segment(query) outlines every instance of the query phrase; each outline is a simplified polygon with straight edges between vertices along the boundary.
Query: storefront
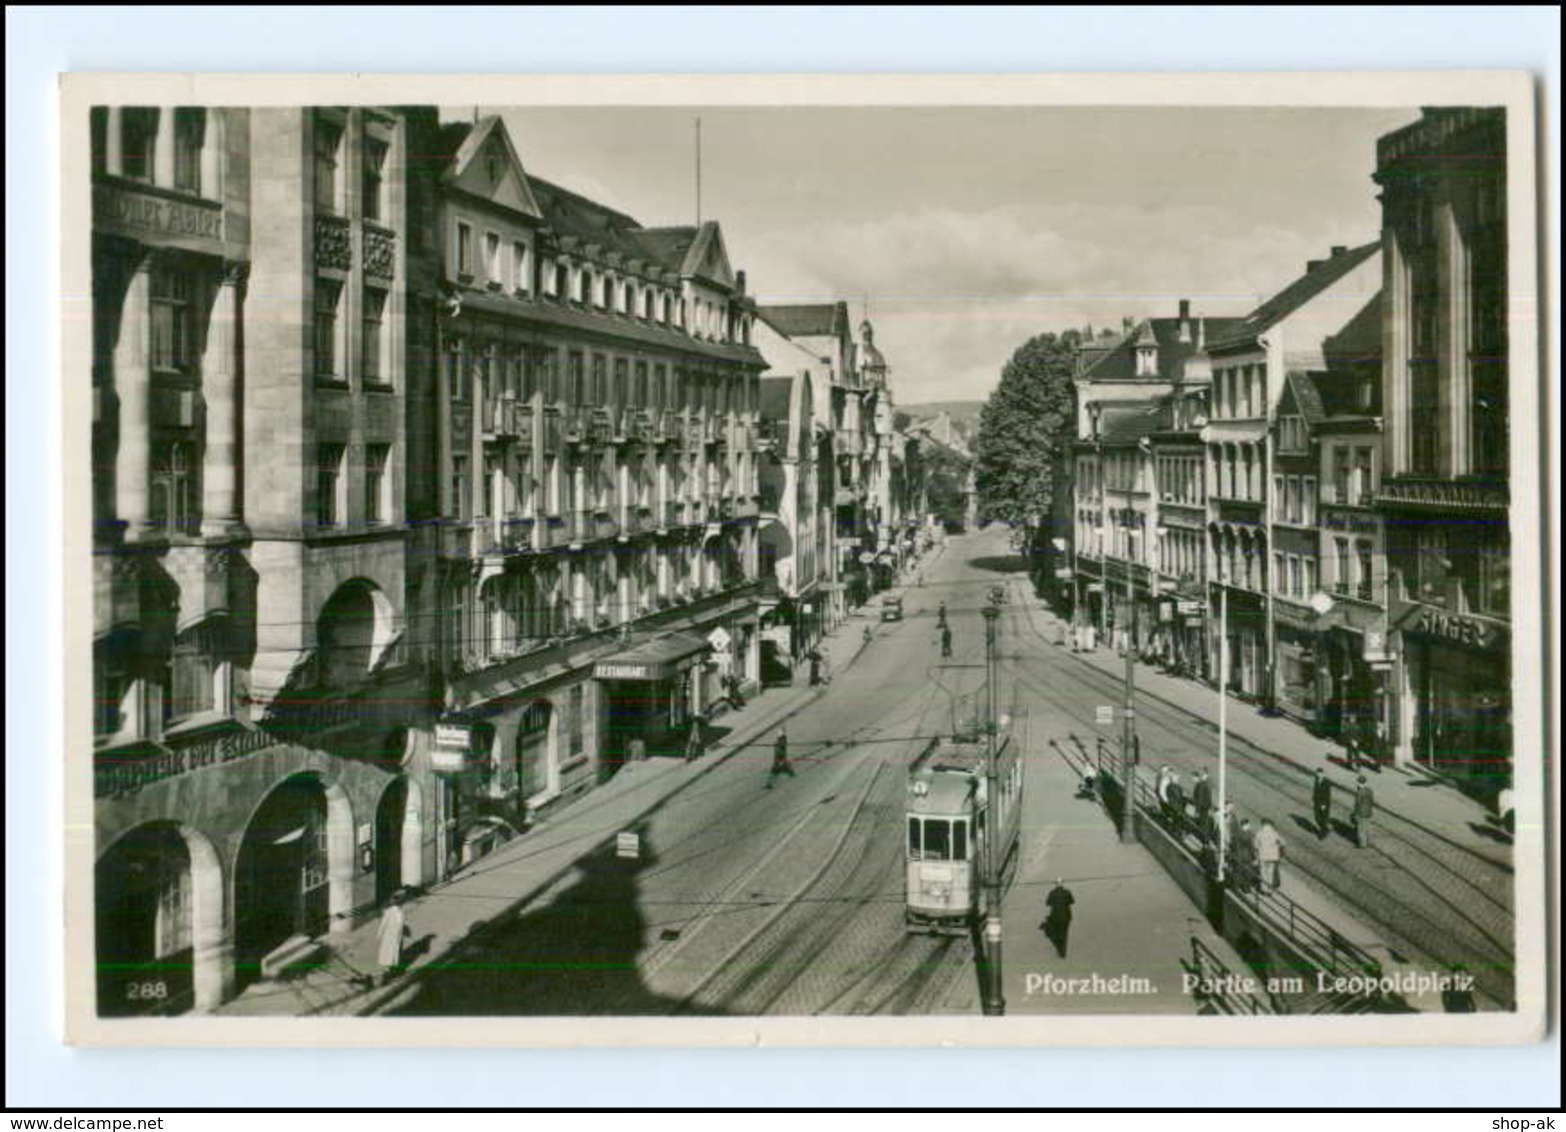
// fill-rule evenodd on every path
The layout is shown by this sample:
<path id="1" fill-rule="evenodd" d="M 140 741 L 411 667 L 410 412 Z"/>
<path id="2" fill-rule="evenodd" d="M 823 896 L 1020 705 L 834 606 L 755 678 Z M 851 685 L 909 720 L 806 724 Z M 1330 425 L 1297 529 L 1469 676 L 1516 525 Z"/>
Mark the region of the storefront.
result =
<path id="1" fill-rule="evenodd" d="M 1228 592 L 1226 617 L 1219 617 L 1221 595 L 1215 585 L 1210 605 L 1208 648 L 1210 672 L 1220 672 L 1220 622 L 1226 626 L 1228 641 L 1228 669 L 1224 684 L 1230 691 L 1251 699 L 1260 699 L 1265 677 L 1266 657 L 1266 616 L 1265 603 L 1261 596 L 1252 592 L 1226 587 Z"/>
<path id="2" fill-rule="evenodd" d="M 1400 621 L 1406 689 L 1410 702 L 1410 743 L 1412 759 L 1433 769 L 1467 778 L 1492 793 L 1510 782 L 1512 751 L 1510 696 L 1509 634 L 1505 627 L 1483 618 L 1446 612 L 1430 606 L 1416 605 Z"/>
<path id="3" fill-rule="evenodd" d="M 602 688 L 605 711 L 605 728 L 600 749 L 600 760 L 604 775 L 613 774 L 631 755 L 633 740 L 640 740 L 648 756 L 683 754 L 693 716 L 703 710 L 714 688 L 701 686 L 709 681 L 702 659 L 712 653 L 711 640 L 686 632 L 674 632 L 646 639 L 594 665 L 593 676 Z M 711 666 L 715 677 L 718 666 Z"/>

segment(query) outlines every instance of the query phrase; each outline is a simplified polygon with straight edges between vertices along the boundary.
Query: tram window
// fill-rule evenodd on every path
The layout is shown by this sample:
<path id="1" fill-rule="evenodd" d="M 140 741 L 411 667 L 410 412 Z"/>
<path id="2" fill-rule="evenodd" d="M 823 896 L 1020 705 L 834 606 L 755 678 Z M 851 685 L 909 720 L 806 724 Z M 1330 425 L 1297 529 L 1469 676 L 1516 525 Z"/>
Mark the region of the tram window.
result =
<path id="1" fill-rule="evenodd" d="M 940 819 L 926 819 L 924 831 L 924 859 L 942 861 L 950 859 L 950 832 L 948 820 Z"/>
<path id="2" fill-rule="evenodd" d="M 953 823 L 952 861 L 967 861 L 967 822 L 958 821 Z"/>
<path id="3" fill-rule="evenodd" d="M 919 859 L 922 854 L 921 819 L 911 816 L 908 820 L 908 846 L 910 858 Z"/>

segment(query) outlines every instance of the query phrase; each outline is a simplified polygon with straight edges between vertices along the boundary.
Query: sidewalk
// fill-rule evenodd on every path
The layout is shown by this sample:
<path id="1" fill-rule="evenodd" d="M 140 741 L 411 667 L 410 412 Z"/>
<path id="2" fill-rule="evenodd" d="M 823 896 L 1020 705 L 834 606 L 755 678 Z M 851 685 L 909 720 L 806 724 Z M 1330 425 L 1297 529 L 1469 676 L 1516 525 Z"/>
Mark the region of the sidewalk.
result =
<path id="1" fill-rule="evenodd" d="M 1433 834 L 1500 864 L 1511 865 L 1511 846 L 1477 831 L 1494 829 L 1490 809 L 1438 779 L 1421 774 L 1416 768 L 1386 766 L 1363 772 L 1374 791 L 1378 810 L 1387 810 Z M 1298 768 L 1303 780 L 1321 768 L 1339 792 L 1339 809 L 1352 794 L 1356 775 L 1345 767 L 1343 748 L 1330 740 L 1311 735 L 1301 724 L 1282 716 L 1264 716 L 1257 707 L 1230 696 L 1227 709 L 1228 733 Z M 1217 707 L 1215 690 L 1199 682 L 1169 675 L 1139 660 L 1135 670 L 1136 691 L 1216 727 Z M 1067 625 L 1029 594 L 1022 603 L 1046 648 L 1068 648 L 1055 644 Z M 1091 652 L 1074 654 L 1078 660 L 1120 680 L 1124 673 L 1124 658 L 1105 645 Z"/>
<path id="2" fill-rule="evenodd" d="M 1018 878 L 1007 897 L 1004 916 L 1005 986 L 1008 1014 L 1196 1014 L 1201 1006 L 1185 988 L 1183 979 L 1194 935 L 1236 973 L 1249 971 L 1239 955 L 1220 937 L 1150 852 L 1139 843 L 1123 843 L 1098 803 L 1077 798 L 1078 773 L 1055 749 L 1046 746 L 1030 760 L 1026 790 L 1031 824 L 1024 825 Z M 1065 956 L 1060 956 L 1040 926 L 1046 915 L 1045 898 L 1059 877 L 1076 898 Z"/>
<path id="3" fill-rule="evenodd" d="M 625 765 L 613 778 L 512 841 L 404 905 L 413 942 L 404 952 L 413 958 L 407 970 L 387 988 L 368 985 L 379 969 L 376 962 L 378 918 L 373 917 L 341 935 L 327 937 L 331 955 L 315 966 L 282 979 L 258 981 L 213 1013 L 231 1016 L 299 1016 L 371 1014 L 400 995 L 408 977 L 447 953 L 476 927 L 542 899 L 569 877 L 574 865 L 589 850 L 632 826 L 670 797 L 694 783 L 750 743 L 818 698 L 826 689 L 800 686 L 770 689 L 751 698 L 743 708 L 727 712 L 717 721 L 725 733 L 694 763 L 662 757 Z M 819 644 L 835 674 L 856 660 L 865 645 L 859 627 L 846 622 Z"/>

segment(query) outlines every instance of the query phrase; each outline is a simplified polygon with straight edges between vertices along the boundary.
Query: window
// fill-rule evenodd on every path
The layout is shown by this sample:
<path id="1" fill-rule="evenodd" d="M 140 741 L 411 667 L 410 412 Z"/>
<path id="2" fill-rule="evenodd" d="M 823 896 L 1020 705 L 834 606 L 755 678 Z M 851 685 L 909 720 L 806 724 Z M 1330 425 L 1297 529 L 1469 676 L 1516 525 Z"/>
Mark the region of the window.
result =
<path id="1" fill-rule="evenodd" d="M 452 498 L 450 512 L 457 521 L 467 521 L 471 516 L 471 503 L 469 487 L 469 460 L 468 456 L 456 455 L 452 461 L 451 486 Z"/>
<path id="2" fill-rule="evenodd" d="M 632 404 L 639 409 L 649 407 L 648 366 L 646 362 L 638 361 L 635 365 L 635 378 L 632 393 Z"/>
<path id="3" fill-rule="evenodd" d="M 1479 549 L 1479 574 L 1478 605 L 1480 612 L 1499 617 L 1510 617 L 1510 587 L 1509 546 L 1505 535 L 1498 535 L 1482 543 Z"/>
<path id="4" fill-rule="evenodd" d="M 451 344 L 447 353 L 447 374 L 448 396 L 452 402 L 465 402 L 468 396 L 468 376 L 464 361 L 462 343 Z"/>
<path id="5" fill-rule="evenodd" d="M 384 290 L 366 288 L 364 292 L 361 357 L 361 375 L 364 383 L 374 385 L 385 384 L 388 375 L 383 372 L 384 317 L 387 294 Z"/>
<path id="6" fill-rule="evenodd" d="M 330 381 L 339 380 L 338 313 L 342 284 L 331 279 L 317 279 L 315 290 L 314 338 L 316 373 L 318 378 Z"/>
<path id="7" fill-rule="evenodd" d="M 1273 571 L 1272 588 L 1274 592 L 1283 592 L 1286 588 L 1287 580 L 1285 556 L 1280 552 L 1275 552 L 1273 556 Z M 1249 561 L 1249 556 L 1247 556 L 1247 564 Z"/>
<path id="8" fill-rule="evenodd" d="M 318 120 L 315 125 L 314 138 L 314 166 L 315 202 L 318 209 L 327 212 L 339 212 L 338 189 L 338 170 L 342 131 L 340 127 L 332 123 Z"/>
<path id="9" fill-rule="evenodd" d="M 174 111 L 174 166 L 175 190 L 198 195 L 201 191 L 201 162 L 206 120 L 206 111 L 200 108 L 180 108 Z"/>
<path id="10" fill-rule="evenodd" d="M 212 711 L 216 708 L 215 687 L 217 664 L 213 636 L 205 623 L 180 634 L 175 643 L 172 656 L 171 695 L 168 702 L 167 719 L 177 720 Z"/>
<path id="11" fill-rule="evenodd" d="M 594 355 L 592 368 L 591 403 L 595 406 L 605 406 L 608 401 L 607 359 L 602 355 Z"/>
<path id="12" fill-rule="evenodd" d="M 628 363 L 624 358 L 615 359 L 614 370 L 614 384 L 612 394 L 612 404 L 616 409 L 624 407 L 628 404 Z"/>
<path id="13" fill-rule="evenodd" d="M 516 242 L 513 246 L 513 289 L 518 295 L 530 291 L 530 265 L 528 259 L 528 249 L 524 243 Z"/>
<path id="14" fill-rule="evenodd" d="M 1334 537 L 1334 567 L 1335 571 L 1334 590 L 1340 594 L 1349 594 L 1352 584 L 1352 576 L 1354 564 L 1350 557 L 1348 538 Z"/>
<path id="15" fill-rule="evenodd" d="M 196 369 L 195 284 L 190 275 L 177 270 L 161 269 L 153 272 L 150 282 L 150 306 L 151 328 L 150 359 L 153 370 L 169 373 L 188 374 Z"/>
<path id="16" fill-rule="evenodd" d="M 195 446 L 188 441 L 176 441 L 154 446 L 149 466 L 149 522 L 154 530 L 167 534 L 194 534 L 199 528 L 200 519 Z"/>
<path id="17" fill-rule="evenodd" d="M 569 698 L 569 708 L 567 713 L 568 747 L 568 757 L 573 758 L 580 756 L 583 752 L 584 717 L 586 709 L 585 687 L 579 683 L 571 688 Z"/>
<path id="18" fill-rule="evenodd" d="M 1304 476 L 1301 482 L 1301 521 L 1303 525 L 1314 526 L 1316 522 L 1316 507 L 1317 479 L 1313 476 Z"/>
<path id="19" fill-rule="evenodd" d="M 1313 557 L 1308 556 L 1302 559 L 1302 568 L 1303 572 L 1302 585 L 1299 596 L 1308 598 L 1317 593 L 1319 588 L 1318 567 L 1318 561 Z"/>
<path id="20" fill-rule="evenodd" d="M 567 388 L 566 392 L 568 405 L 579 406 L 585 403 L 586 393 L 584 382 L 584 359 L 582 353 L 570 353 L 568 360 Z"/>
<path id="21" fill-rule="evenodd" d="M 459 221 L 456 226 L 457 242 L 457 270 L 459 277 L 471 278 L 474 270 L 473 261 L 473 233 L 470 225 Z"/>
<path id="22" fill-rule="evenodd" d="M 322 443 L 318 445 L 317 474 L 317 504 L 318 524 L 324 527 L 335 526 L 342 522 L 342 500 L 340 496 L 343 485 L 342 467 L 345 454 L 345 446 L 337 443 Z"/>
<path id="23" fill-rule="evenodd" d="M 1350 491 L 1350 453 L 1347 448 L 1339 447 L 1333 450 L 1332 491 L 1332 500 L 1339 504 L 1357 502 L 1356 494 Z"/>
<path id="24" fill-rule="evenodd" d="M 385 444 L 371 444 L 366 446 L 366 458 L 364 487 L 365 493 L 365 521 L 370 524 L 378 524 L 386 521 L 390 511 L 388 495 L 389 480 L 386 474 L 389 460 L 390 446 Z"/>
<path id="25" fill-rule="evenodd" d="M 126 178 L 148 182 L 153 178 L 155 149 L 157 138 L 159 111 L 152 108 L 127 107 L 121 113 L 121 168 L 119 172 Z"/>
<path id="26" fill-rule="evenodd" d="M 487 232 L 485 236 L 486 278 L 488 286 L 492 289 L 500 289 L 503 285 L 500 237 L 495 233 Z"/>
<path id="27" fill-rule="evenodd" d="M 1361 600 L 1370 601 L 1374 599 L 1373 589 L 1374 583 L 1374 548 L 1371 540 L 1360 540 L 1356 542 L 1357 562 L 1357 595 Z"/>
<path id="28" fill-rule="evenodd" d="M 1352 501 L 1355 505 L 1368 507 L 1374 505 L 1372 467 L 1373 452 L 1371 448 L 1362 447 L 1355 450 L 1354 491 Z"/>
<path id="29" fill-rule="evenodd" d="M 364 143 L 361 189 L 363 218 L 379 222 L 383 213 L 383 189 L 384 167 L 388 146 L 380 141 L 366 136 Z"/>
<path id="30" fill-rule="evenodd" d="M 1290 556 L 1288 560 L 1289 569 L 1288 592 L 1291 596 L 1300 596 L 1302 592 L 1302 567 L 1301 560 L 1295 556 Z"/>
<path id="31" fill-rule="evenodd" d="M 569 290 L 568 269 L 564 264 L 556 264 L 553 275 L 553 290 L 555 295 L 562 300 L 569 299 L 568 288 Z"/>

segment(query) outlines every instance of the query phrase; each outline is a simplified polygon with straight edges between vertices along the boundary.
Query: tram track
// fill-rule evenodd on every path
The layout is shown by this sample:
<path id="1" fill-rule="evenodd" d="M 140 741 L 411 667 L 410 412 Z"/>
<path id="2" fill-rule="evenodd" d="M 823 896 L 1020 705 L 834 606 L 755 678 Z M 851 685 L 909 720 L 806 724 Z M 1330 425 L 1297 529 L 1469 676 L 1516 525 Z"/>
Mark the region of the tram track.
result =
<path id="1" fill-rule="evenodd" d="M 1463 963 L 1488 997 L 1506 1007 L 1514 1003 L 1511 869 L 1391 811 L 1377 813 L 1377 835 L 1404 847 L 1447 881 L 1446 886 L 1410 868 L 1407 862 L 1373 841 L 1369 853 L 1334 854 L 1294 835 L 1288 864 L 1384 933 L 1399 949 L 1449 965 Z M 1047 664 L 1045 658 L 1015 657 L 1013 677 L 1067 718 L 1079 722 L 1092 735 L 1091 708 L 1072 695 L 1071 687 L 1090 692 L 1097 702 L 1115 702 L 1121 687 L 1112 677 L 1084 663 L 1050 665 L 1048 681 L 1028 672 L 1026 664 Z M 1279 796 L 1295 811 L 1310 814 L 1309 778 L 1284 758 L 1230 734 L 1231 772 L 1247 775 L 1255 788 Z M 1138 703 L 1138 720 L 1179 740 L 1183 749 L 1157 753 L 1158 760 L 1189 765 L 1189 752 L 1204 749 L 1217 731 L 1211 722 L 1148 695 Z M 1026 628 L 1051 649 L 1055 648 L 1027 618 Z M 1368 875 L 1367 860 L 1382 877 Z M 1013 625 L 1022 616 L 1013 612 Z"/>

